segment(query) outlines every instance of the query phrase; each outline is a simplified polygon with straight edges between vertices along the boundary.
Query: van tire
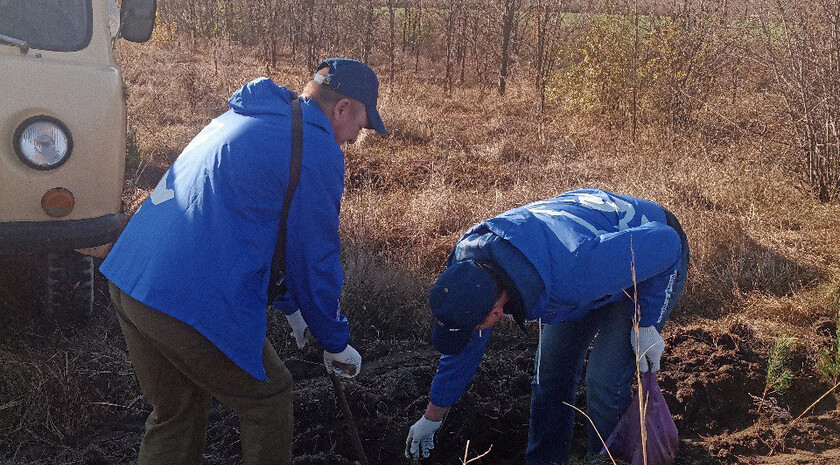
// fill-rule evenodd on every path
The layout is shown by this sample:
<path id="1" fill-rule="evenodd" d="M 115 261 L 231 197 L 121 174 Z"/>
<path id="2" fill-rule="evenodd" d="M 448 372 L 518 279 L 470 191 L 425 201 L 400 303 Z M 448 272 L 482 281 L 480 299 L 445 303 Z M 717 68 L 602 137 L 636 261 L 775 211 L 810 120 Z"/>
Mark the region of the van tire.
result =
<path id="1" fill-rule="evenodd" d="M 98 260 L 93 257 L 71 251 L 47 254 L 44 261 L 41 303 L 44 314 L 55 321 L 85 321 L 94 315 L 97 285 L 104 279 L 98 272 Z"/>

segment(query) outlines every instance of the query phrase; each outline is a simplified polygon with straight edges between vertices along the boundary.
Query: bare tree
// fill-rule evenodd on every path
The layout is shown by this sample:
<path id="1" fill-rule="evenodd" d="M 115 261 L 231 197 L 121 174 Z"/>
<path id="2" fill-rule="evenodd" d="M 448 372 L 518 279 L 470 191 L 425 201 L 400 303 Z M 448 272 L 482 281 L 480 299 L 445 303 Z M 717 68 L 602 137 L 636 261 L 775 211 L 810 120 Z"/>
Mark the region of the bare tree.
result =
<path id="1" fill-rule="evenodd" d="M 287 16 L 291 26 L 288 29 L 288 39 L 290 52 L 293 66 L 297 61 L 297 52 L 298 52 L 301 40 L 301 32 L 300 23 L 296 13 L 297 10 L 294 6 L 294 2 L 290 1 L 287 4 Z"/>
<path id="2" fill-rule="evenodd" d="M 414 71 L 416 75 L 419 71 L 420 46 L 422 30 L 422 19 L 423 7 L 422 0 L 417 0 L 417 6 L 415 12 L 415 18 L 413 23 L 414 27 L 413 41 L 414 45 Z"/>
<path id="3" fill-rule="evenodd" d="M 840 113 L 840 3 L 836 0 L 810 0 L 794 5 L 790 5 L 779 0 L 774 0 L 766 6 L 767 15 L 761 18 L 765 62 L 775 78 L 776 88 L 782 99 L 782 105 L 797 141 L 797 149 L 803 157 L 808 180 L 821 201 L 828 201 L 840 195 L 840 136 L 838 132 L 838 121 Z"/>
<path id="4" fill-rule="evenodd" d="M 548 0 L 537 0 L 534 14 L 537 40 L 534 55 L 535 86 L 539 99 L 539 114 L 544 115 L 547 82 L 551 74 L 556 55 L 554 44 L 554 39 L 562 23 L 562 16 L 552 9 L 553 5 Z"/>
<path id="5" fill-rule="evenodd" d="M 412 3 L 407 3 L 403 8 L 402 35 L 401 51 L 405 52 L 407 45 L 407 43 L 410 39 L 410 32 L 412 29 Z"/>
<path id="6" fill-rule="evenodd" d="M 387 4 L 389 16 L 389 88 L 393 86 L 395 70 L 395 12 L 394 0 L 387 0 Z"/>
<path id="7" fill-rule="evenodd" d="M 319 37 L 319 28 L 316 22 L 316 9 L 315 0 L 302 0 L 300 4 L 303 17 L 303 24 L 305 32 L 304 39 L 304 45 L 306 48 L 306 61 L 308 69 L 315 69 L 318 52 L 317 50 Z"/>
<path id="8" fill-rule="evenodd" d="M 521 0 L 502 0 L 503 4 L 501 22 L 501 32 L 502 36 L 501 51 L 501 57 L 499 67 L 499 78 L 498 91 L 500 95 L 504 95 L 506 91 L 510 60 L 510 49 L 511 39 L 518 21 L 518 14 Z"/>
<path id="9" fill-rule="evenodd" d="M 373 0 L 369 0 L 365 3 L 364 26 L 364 32 L 362 38 L 362 43 L 361 45 L 362 51 L 361 55 L 362 59 L 361 61 L 367 64 L 369 61 L 369 56 L 373 41 L 375 13 Z"/>
<path id="10" fill-rule="evenodd" d="M 473 59 L 477 73 L 478 81 L 481 87 L 489 89 L 494 86 L 491 75 L 491 59 L 496 56 L 494 32 L 498 15 L 498 11 L 489 3 L 485 3 L 479 10 L 477 20 L 475 24 L 473 40 Z"/>
<path id="11" fill-rule="evenodd" d="M 458 41 L 456 53 L 456 63 L 459 69 L 459 81 L 460 85 L 464 85 L 465 75 L 465 70 L 468 35 L 468 29 L 471 18 L 469 13 L 470 9 L 466 4 L 462 8 L 462 13 L 460 17 L 459 26 Z"/>
<path id="12" fill-rule="evenodd" d="M 455 54 L 455 42 L 456 26 L 464 8 L 463 0 L 448 0 L 447 4 L 447 8 L 441 11 L 443 23 L 445 30 L 445 92 L 447 96 L 451 96 L 453 84 L 453 73 Z"/>
<path id="13" fill-rule="evenodd" d="M 276 67 L 277 61 L 277 33 L 281 26 L 279 20 L 281 7 L 279 0 L 262 0 L 264 1 L 245 3 L 245 10 L 248 17 L 248 25 L 249 32 L 246 37 L 239 39 L 245 42 L 254 36 L 262 46 L 262 56 L 266 64 L 267 69 Z"/>

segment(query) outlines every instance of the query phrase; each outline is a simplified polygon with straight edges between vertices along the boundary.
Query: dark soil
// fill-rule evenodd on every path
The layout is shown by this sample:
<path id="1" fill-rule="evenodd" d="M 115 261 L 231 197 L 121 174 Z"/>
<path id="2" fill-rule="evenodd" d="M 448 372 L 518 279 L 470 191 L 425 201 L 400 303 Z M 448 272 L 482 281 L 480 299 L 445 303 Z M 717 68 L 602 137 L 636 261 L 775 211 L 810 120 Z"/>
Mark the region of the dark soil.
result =
<path id="1" fill-rule="evenodd" d="M 86 323 L 44 325 L 37 315 L 5 326 L 2 349 L 4 380 L 0 387 L 0 464 L 128 464 L 135 460 L 148 407 L 138 390 L 122 347 L 121 333 L 102 293 L 102 313 Z M 810 376 L 801 365 L 791 388 L 784 396 L 770 396 L 775 404 L 758 417 L 755 402 L 763 391 L 766 350 L 746 324 L 734 323 L 723 330 L 709 330 L 695 324 L 666 331 L 668 346 L 659 382 L 680 431 L 681 447 L 676 463 L 682 465 L 745 463 L 812 463 L 772 461 L 786 456 L 762 459 L 796 416 L 829 387 Z M 436 438 L 436 447 L 426 464 L 459 464 L 469 439 L 471 457 L 493 448 L 478 464 L 523 464 L 536 334 L 525 335 L 504 327 L 497 335 L 469 391 L 453 409 Z M 424 341 L 359 339 L 355 341 L 365 358 L 362 375 L 342 382 L 370 464 L 409 463 L 403 457 L 406 432 L 424 409 L 438 354 Z M 285 359 L 296 381 L 294 402 L 295 414 L 294 464 L 354 464 L 354 459 L 345 425 L 317 351 L 297 351 L 286 334 L 287 328 L 271 318 L 270 337 Z M 816 463 L 830 463 L 840 445 L 840 420 L 835 397 L 830 396 L 790 428 L 777 450 L 782 453 L 807 449 Z M 228 464 L 240 461 L 238 419 L 225 406 L 214 404 L 207 439 L 205 464 Z M 573 454 L 579 458 L 584 452 L 584 419 L 579 417 Z M 28 383 L 35 383 L 38 395 L 18 391 Z M 73 424 L 61 415 L 85 418 Z M 27 370 L 39 371 L 34 381 L 28 378 Z M 38 414 L 47 408 L 53 415 Z"/>

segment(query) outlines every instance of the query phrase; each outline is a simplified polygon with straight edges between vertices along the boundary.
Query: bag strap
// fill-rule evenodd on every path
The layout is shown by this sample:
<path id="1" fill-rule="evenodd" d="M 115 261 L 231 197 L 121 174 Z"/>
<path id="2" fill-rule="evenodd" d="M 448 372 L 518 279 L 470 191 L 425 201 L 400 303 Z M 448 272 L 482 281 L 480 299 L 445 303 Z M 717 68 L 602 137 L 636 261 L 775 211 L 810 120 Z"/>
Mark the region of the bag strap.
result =
<path id="1" fill-rule="evenodd" d="M 268 290 L 268 304 L 272 304 L 281 295 L 285 293 L 286 253 L 287 223 L 291 202 L 301 177 L 303 136 L 302 131 L 302 114 L 301 103 L 296 94 L 291 92 L 292 136 L 289 179 L 283 205 L 274 253 L 272 260 Z"/>

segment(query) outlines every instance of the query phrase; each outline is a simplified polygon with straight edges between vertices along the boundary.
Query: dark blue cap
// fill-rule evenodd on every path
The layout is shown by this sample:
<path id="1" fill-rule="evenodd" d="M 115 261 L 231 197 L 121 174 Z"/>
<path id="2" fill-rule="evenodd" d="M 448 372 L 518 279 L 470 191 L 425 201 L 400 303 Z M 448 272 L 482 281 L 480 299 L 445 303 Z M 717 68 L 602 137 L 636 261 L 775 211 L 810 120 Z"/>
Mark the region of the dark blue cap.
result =
<path id="1" fill-rule="evenodd" d="M 437 350 L 445 355 L 452 355 L 461 352 L 470 340 L 476 326 L 483 322 L 492 309 L 496 301 L 496 283 L 486 269 L 473 260 L 466 260 L 452 263 L 438 279 L 429 292 L 429 301 L 434 320 L 431 341 Z"/>
<path id="2" fill-rule="evenodd" d="M 345 58 L 330 58 L 321 63 L 316 71 L 328 68 L 327 76 L 316 75 L 314 80 L 344 95 L 359 101 L 365 105 L 369 124 L 366 129 L 373 129 L 380 134 L 386 134 L 387 131 L 377 109 L 379 82 L 373 70 L 361 62 L 353 59 Z"/>

